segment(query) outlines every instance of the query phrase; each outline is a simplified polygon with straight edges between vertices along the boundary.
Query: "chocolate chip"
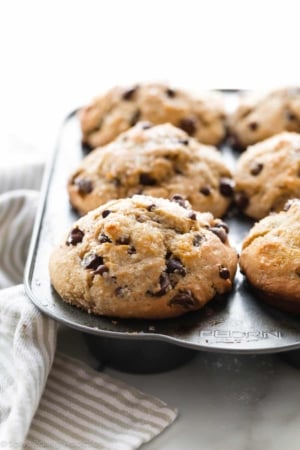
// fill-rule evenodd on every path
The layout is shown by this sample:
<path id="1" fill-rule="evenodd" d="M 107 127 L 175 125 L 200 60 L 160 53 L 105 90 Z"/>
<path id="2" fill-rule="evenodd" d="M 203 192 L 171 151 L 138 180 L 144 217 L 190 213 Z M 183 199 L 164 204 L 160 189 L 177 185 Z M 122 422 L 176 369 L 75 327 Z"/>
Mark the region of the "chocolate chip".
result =
<path id="1" fill-rule="evenodd" d="M 159 296 L 165 295 L 167 291 L 171 288 L 171 285 L 168 277 L 166 273 L 163 272 L 160 276 L 159 282 L 160 286 L 160 291 L 159 291 L 154 295 Z"/>
<path id="2" fill-rule="evenodd" d="M 110 181 L 114 184 L 115 187 L 120 187 L 121 185 L 121 180 L 118 178 L 114 178 Z"/>
<path id="3" fill-rule="evenodd" d="M 185 117 L 187 118 L 183 118 L 179 121 L 178 126 L 180 128 L 187 132 L 190 135 L 194 135 L 197 129 L 196 122 L 195 118 L 191 117 Z"/>
<path id="4" fill-rule="evenodd" d="M 196 247 L 200 247 L 200 245 L 203 239 L 203 236 L 202 236 L 198 234 L 197 233 L 194 237 L 193 241 L 193 245 Z"/>
<path id="5" fill-rule="evenodd" d="M 291 198 L 290 200 L 289 200 L 284 204 L 283 211 L 286 211 L 284 212 L 288 211 L 294 202 Z"/>
<path id="6" fill-rule="evenodd" d="M 153 292 L 151 291 L 147 291 L 147 293 L 151 295 L 156 297 L 160 297 L 166 294 L 168 290 L 169 290 L 172 288 L 168 275 L 164 272 L 162 272 L 160 276 L 159 281 L 160 289 L 157 291 Z"/>
<path id="7" fill-rule="evenodd" d="M 89 153 L 91 152 L 93 148 L 87 143 L 82 141 L 81 146 L 83 152 L 85 153 Z"/>
<path id="8" fill-rule="evenodd" d="M 131 238 L 127 237 L 123 236 L 125 237 L 121 237 L 116 240 L 116 244 L 121 245 L 128 245 L 130 243 L 130 239 Z"/>
<path id="9" fill-rule="evenodd" d="M 104 273 L 108 273 L 109 271 L 108 267 L 105 266 L 105 265 L 101 265 L 96 268 L 98 269 L 95 269 L 93 273 L 96 275 L 97 274 L 102 276 Z"/>
<path id="10" fill-rule="evenodd" d="M 170 88 L 167 88 L 166 91 L 165 90 L 167 96 L 171 98 L 174 98 L 176 95 L 176 91 Z"/>
<path id="11" fill-rule="evenodd" d="M 235 193 L 235 198 L 234 198 L 236 206 L 241 210 L 242 210 L 246 209 L 249 204 L 249 199 L 247 195 L 242 191 Z"/>
<path id="12" fill-rule="evenodd" d="M 255 163 L 250 170 L 250 173 L 255 176 L 259 174 L 262 170 L 264 166 L 262 163 Z"/>
<path id="13" fill-rule="evenodd" d="M 219 269 L 219 274 L 220 278 L 224 279 L 225 280 L 229 278 L 230 278 L 230 272 L 228 268 L 221 266 Z"/>
<path id="14" fill-rule="evenodd" d="M 112 242 L 110 238 L 106 235 L 104 233 L 100 233 L 102 234 L 98 237 L 98 241 L 101 243 L 110 243 Z"/>
<path id="15" fill-rule="evenodd" d="M 189 145 L 189 140 L 187 139 L 180 139 L 177 141 L 181 144 L 186 146 Z"/>
<path id="16" fill-rule="evenodd" d="M 87 179 L 83 178 L 76 178 L 74 183 L 78 188 L 78 192 L 83 195 L 85 195 L 91 193 L 93 189 L 93 185 L 91 181 Z"/>
<path id="17" fill-rule="evenodd" d="M 136 85 L 135 87 L 129 89 L 123 92 L 122 97 L 122 99 L 127 101 L 130 100 L 131 100 L 137 89 Z"/>
<path id="18" fill-rule="evenodd" d="M 166 272 L 169 273 L 177 273 L 183 276 L 187 275 L 186 274 L 186 270 L 183 265 L 179 258 L 171 258 L 167 260 L 166 267 Z"/>
<path id="19" fill-rule="evenodd" d="M 149 204 L 151 205 L 147 206 L 147 208 L 146 208 L 149 212 L 153 211 L 156 207 L 156 205 L 154 204 Z"/>
<path id="20" fill-rule="evenodd" d="M 102 217 L 105 218 L 112 212 L 109 210 L 104 210 L 102 213 Z"/>
<path id="21" fill-rule="evenodd" d="M 82 264 L 85 269 L 94 269 L 94 270 L 98 269 L 99 266 L 103 265 L 103 257 L 95 254 L 89 254 L 83 259 Z"/>
<path id="22" fill-rule="evenodd" d="M 201 193 L 206 196 L 209 196 L 211 194 L 211 190 L 210 186 L 206 185 L 200 188 L 200 193 Z"/>
<path id="23" fill-rule="evenodd" d="M 227 234 L 223 228 L 219 227 L 212 227 L 208 229 L 215 234 L 215 235 L 219 237 L 219 238 L 224 244 L 227 240 Z"/>
<path id="24" fill-rule="evenodd" d="M 197 216 L 195 212 L 191 211 L 190 213 L 189 211 L 188 218 L 192 220 L 197 220 Z"/>
<path id="25" fill-rule="evenodd" d="M 150 174 L 146 173 L 141 173 L 139 177 L 139 180 L 140 184 L 147 186 L 152 186 L 156 185 L 157 182 L 155 178 L 153 178 Z"/>
<path id="26" fill-rule="evenodd" d="M 256 122 L 250 122 L 248 125 L 249 129 L 253 131 L 256 131 L 258 128 L 258 123 Z"/>
<path id="27" fill-rule="evenodd" d="M 77 244 L 82 242 L 84 235 L 84 234 L 79 228 L 76 228 L 72 229 L 67 239 L 66 244 L 67 245 L 71 245 L 76 246 Z"/>
<path id="28" fill-rule="evenodd" d="M 300 267 L 299 267 L 295 269 L 295 272 L 298 277 L 300 277 Z"/>
<path id="29" fill-rule="evenodd" d="M 218 222 L 214 224 L 214 227 L 220 227 L 224 229 L 227 234 L 229 233 L 229 229 L 228 225 L 224 222 L 220 220 Z"/>
<path id="30" fill-rule="evenodd" d="M 124 297 L 128 295 L 130 291 L 129 290 L 128 286 L 126 284 L 125 286 L 121 286 L 116 288 L 115 290 L 115 294 L 119 297 Z"/>
<path id="31" fill-rule="evenodd" d="M 219 186 L 219 190 L 222 195 L 226 197 L 230 197 L 233 195 L 234 191 L 234 180 L 230 178 L 224 177 L 223 176 L 220 180 Z"/>
<path id="32" fill-rule="evenodd" d="M 132 246 L 130 246 L 127 251 L 128 254 L 131 255 L 136 253 L 136 248 Z"/>
<path id="33" fill-rule="evenodd" d="M 180 306 L 185 309 L 188 310 L 194 309 L 199 303 L 195 298 L 190 290 L 185 290 L 187 291 L 179 291 L 169 302 L 169 306 L 176 306 L 176 305 Z"/>
<path id="34" fill-rule="evenodd" d="M 290 111 L 286 111 L 285 114 L 285 116 L 286 120 L 291 121 L 297 121 L 298 119 L 298 118 L 294 113 Z"/>
<path id="35" fill-rule="evenodd" d="M 179 205 L 186 209 L 187 207 L 187 203 L 185 199 L 180 195 L 179 194 L 175 194 L 171 197 L 171 201 L 178 203 Z"/>
<path id="36" fill-rule="evenodd" d="M 139 120 L 141 115 L 141 111 L 140 110 L 136 110 L 131 117 L 129 121 L 130 126 L 134 126 Z"/>

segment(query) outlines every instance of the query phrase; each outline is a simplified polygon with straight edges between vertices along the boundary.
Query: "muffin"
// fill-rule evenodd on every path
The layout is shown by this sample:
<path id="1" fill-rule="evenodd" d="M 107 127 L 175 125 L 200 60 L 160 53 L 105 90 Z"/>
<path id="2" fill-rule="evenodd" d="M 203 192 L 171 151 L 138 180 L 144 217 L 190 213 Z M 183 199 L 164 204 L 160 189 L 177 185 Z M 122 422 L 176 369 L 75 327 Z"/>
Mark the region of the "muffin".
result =
<path id="1" fill-rule="evenodd" d="M 300 87 L 291 87 L 274 90 L 266 93 L 248 93 L 241 96 L 239 105 L 236 110 L 229 118 L 228 129 L 231 144 L 236 148 L 243 151 L 247 146 L 251 145 L 284 131 L 300 132 Z"/>
<path id="2" fill-rule="evenodd" d="M 223 294 L 231 290 L 237 264 L 237 253 L 229 244 L 226 224 L 218 219 L 214 219 L 210 213 L 197 213 L 181 202 L 147 196 L 136 195 L 131 198 L 113 200 L 92 211 L 75 222 L 63 241 L 51 254 L 49 267 L 52 284 L 63 300 L 68 303 L 95 314 L 121 318 L 161 319 L 179 316 L 188 312 L 199 310 L 217 294 Z"/>
<path id="3" fill-rule="evenodd" d="M 272 212 L 281 210 L 287 200 L 291 198 L 300 198 L 300 134 L 287 132 L 283 132 L 250 147 L 241 155 L 237 163 L 235 174 L 235 200 L 238 207 L 247 215 L 255 219 L 260 219 Z"/>
<path id="4" fill-rule="evenodd" d="M 180 89 L 174 89 L 165 84 L 152 83 L 123 87 L 116 87 L 110 90 L 105 94 L 96 98 L 88 105 L 81 109 L 79 117 L 82 131 L 82 139 L 84 143 L 93 148 L 107 144 L 114 139 L 122 132 L 133 126 L 139 121 L 149 121 L 155 124 L 171 123 L 183 129 L 191 136 L 206 144 L 217 145 L 225 137 L 225 111 L 221 94 L 214 92 L 204 92 L 195 97 Z"/>
<path id="5" fill-rule="evenodd" d="M 70 201 L 73 206 L 80 214 L 84 214 L 112 199 L 125 198 L 137 194 L 150 195 L 156 197 L 169 198 L 178 193 L 189 201 L 194 209 L 201 211 L 208 211 L 217 217 L 221 217 L 226 211 L 232 200 L 234 189 L 232 174 L 225 164 L 220 153 L 216 148 L 202 144 L 190 137 L 183 131 L 169 124 L 153 126 L 147 122 L 140 122 L 134 127 L 120 135 L 114 142 L 95 150 L 85 158 L 69 179 L 68 188 Z"/>
<path id="6" fill-rule="evenodd" d="M 272 214 L 262 219 L 254 225 L 245 239 L 242 246 L 242 250 L 239 263 L 241 269 L 251 286 L 253 286 L 261 299 L 266 302 L 280 309 L 293 313 L 300 313 L 300 199 L 294 199 L 287 202 L 283 211 Z"/>

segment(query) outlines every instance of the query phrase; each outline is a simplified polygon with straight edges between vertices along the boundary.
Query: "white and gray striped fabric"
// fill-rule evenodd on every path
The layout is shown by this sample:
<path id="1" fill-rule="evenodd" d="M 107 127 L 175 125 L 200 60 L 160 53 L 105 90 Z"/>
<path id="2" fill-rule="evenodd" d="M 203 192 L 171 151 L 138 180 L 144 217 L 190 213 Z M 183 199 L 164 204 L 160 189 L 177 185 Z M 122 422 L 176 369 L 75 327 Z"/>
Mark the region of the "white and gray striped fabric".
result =
<path id="1" fill-rule="evenodd" d="M 38 194 L 35 190 L 39 186 L 42 170 L 31 166 L 27 166 L 20 170 L 0 175 L 0 230 L 0 448 L 33 450 L 44 449 L 86 449 L 127 450 L 136 449 L 156 436 L 175 420 L 177 413 L 176 409 L 169 407 L 163 402 L 104 374 L 96 372 L 80 362 L 63 355 L 55 353 L 57 333 L 57 326 L 55 322 L 41 314 L 25 295 L 23 285 L 21 285 L 30 236 L 35 214 Z"/>

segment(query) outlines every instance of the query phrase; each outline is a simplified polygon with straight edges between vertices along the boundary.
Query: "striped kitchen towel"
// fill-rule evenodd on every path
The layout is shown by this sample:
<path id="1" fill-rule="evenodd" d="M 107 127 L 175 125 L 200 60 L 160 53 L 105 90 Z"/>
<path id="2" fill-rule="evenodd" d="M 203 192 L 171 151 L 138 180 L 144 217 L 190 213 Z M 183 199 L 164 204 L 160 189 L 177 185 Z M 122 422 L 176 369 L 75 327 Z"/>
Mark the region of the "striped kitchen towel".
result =
<path id="1" fill-rule="evenodd" d="M 0 449 L 46 449 L 85 449 L 126 450 L 136 449 L 156 436 L 175 420 L 177 413 L 176 409 L 168 407 L 165 403 L 157 399 L 106 375 L 95 371 L 78 361 L 56 353 L 57 325 L 53 320 L 42 315 L 25 295 L 22 281 L 29 240 L 35 214 L 38 194 L 35 190 L 41 172 L 35 177 L 35 170 L 28 166 L 16 175 L 12 174 L 13 189 L 0 195 Z M 4 192 L 1 188 L 1 179 L 5 180 L 5 189 L 9 188 L 8 177 L 2 177 L 0 169 L 0 192 Z M 24 190 L 22 181 L 27 180 Z"/>

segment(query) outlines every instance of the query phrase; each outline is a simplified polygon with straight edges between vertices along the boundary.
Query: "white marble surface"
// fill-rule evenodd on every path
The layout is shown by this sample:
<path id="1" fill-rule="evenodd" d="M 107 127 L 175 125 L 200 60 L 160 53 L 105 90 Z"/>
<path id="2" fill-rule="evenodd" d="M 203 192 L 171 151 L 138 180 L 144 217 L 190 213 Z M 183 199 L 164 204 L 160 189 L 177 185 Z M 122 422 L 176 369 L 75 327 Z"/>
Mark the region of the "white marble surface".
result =
<path id="1" fill-rule="evenodd" d="M 87 101 L 93 96 L 116 83 L 129 83 L 141 80 L 167 80 L 174 84 L 194 89 L 224 87 L 267 87 L 300 82 L 299 49 L 299 16 L 296 2 L 292 0 L 265 2 L 260 0 L 244 1 L 164 0 L 141 1 L 135 0 L 54 0 L 50 2 L 11 0 L 0 4 L 0 164 L 22 164 L 36 159 L 45 161 L 53 147 L 60 123 L 69 111 Z M 151 375 L 133 375 L 106 369 L 111 374 L 176 406 L 180 412 L 177 421 L 159 437 L 143 447 L 147 450 L 275 450 L 279 449 L 300 450 L 300 372 L 279 360 L 277 356 L 246 356 L 199 353 L 195 359 L 173 371 Z M 88 353 L 80 334 L 74 330 L 61 329 L 58 348 L 95 366 L 95 361 Z"/>

